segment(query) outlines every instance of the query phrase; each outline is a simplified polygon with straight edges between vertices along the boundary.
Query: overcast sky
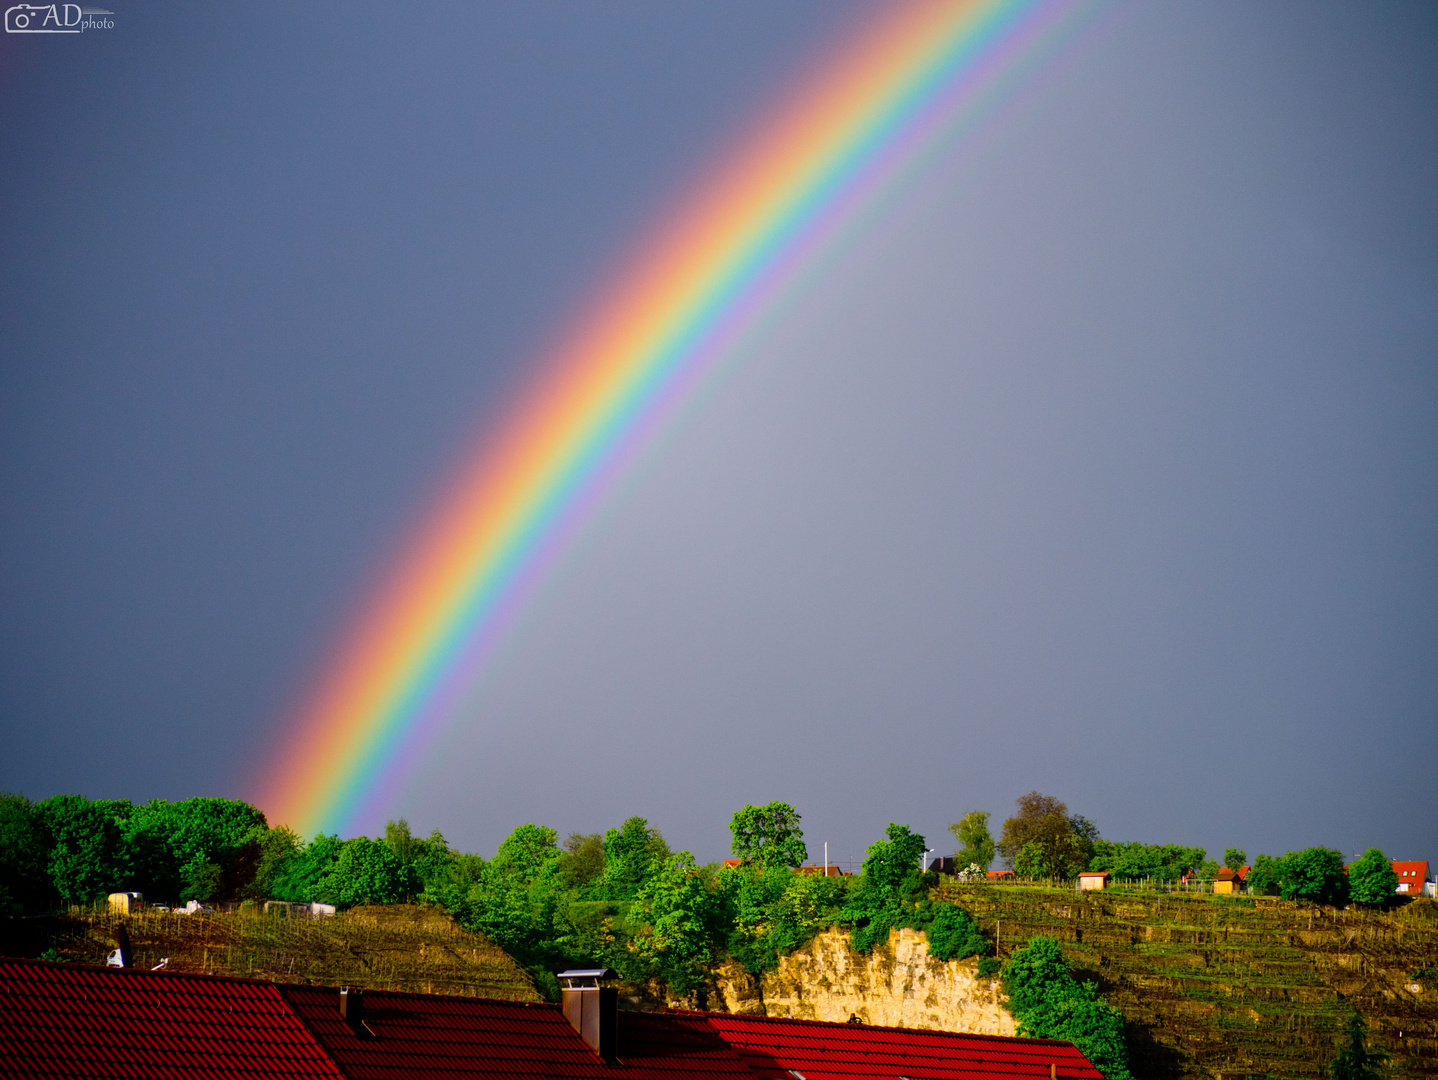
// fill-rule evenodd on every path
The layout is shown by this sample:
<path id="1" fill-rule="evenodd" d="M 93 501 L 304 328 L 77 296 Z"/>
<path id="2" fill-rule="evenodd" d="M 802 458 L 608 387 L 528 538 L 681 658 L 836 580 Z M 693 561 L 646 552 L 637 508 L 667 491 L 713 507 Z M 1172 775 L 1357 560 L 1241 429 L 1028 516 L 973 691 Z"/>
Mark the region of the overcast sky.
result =
<path id="1" fill-rule="evenodd" d="M 591 832 L 641 813 L 702 860 L 726 856 L 728 816 L 742 803 L 786 799 L 803 813 L 811 855 L 856 860 L 890 820 L 909 823 L 948 852 L 947 824 L 975 807 L 1003 818 L 1030 788 L 1061 797 L 1109 837 L 1277 852 L 1317 844 L 1438 860 L 1438 819 L 1427 808 L 1438 752 L 1438 10 L 1432 3 L 1204 3 L 1114 4 L 810 272 L 649 450 L 532 601 L 447 734 L 389 812 L 483 854 L 524 820 Z M 549 341 L 652 219 L 870 9 L 823 2 L 176 5 L 115 0 L 112 29 L 0 41 L 0 788 L 134 799 L 249 795 L 302 693 L 456 459 L 497 416 Z"/>

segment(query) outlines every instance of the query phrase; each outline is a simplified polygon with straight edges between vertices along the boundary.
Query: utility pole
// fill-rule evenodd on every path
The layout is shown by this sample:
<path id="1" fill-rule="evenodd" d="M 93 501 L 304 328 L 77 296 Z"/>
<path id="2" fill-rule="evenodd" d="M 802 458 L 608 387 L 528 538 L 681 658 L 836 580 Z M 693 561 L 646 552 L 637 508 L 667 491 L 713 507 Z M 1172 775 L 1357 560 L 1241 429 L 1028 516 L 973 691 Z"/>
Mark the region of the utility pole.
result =
<path id="1" fill-rule="evenodd" d="M 824 844 L 824 875 L 827 879 L 829 875 L 829 868 L 828 847 L 827 840 Z"/>

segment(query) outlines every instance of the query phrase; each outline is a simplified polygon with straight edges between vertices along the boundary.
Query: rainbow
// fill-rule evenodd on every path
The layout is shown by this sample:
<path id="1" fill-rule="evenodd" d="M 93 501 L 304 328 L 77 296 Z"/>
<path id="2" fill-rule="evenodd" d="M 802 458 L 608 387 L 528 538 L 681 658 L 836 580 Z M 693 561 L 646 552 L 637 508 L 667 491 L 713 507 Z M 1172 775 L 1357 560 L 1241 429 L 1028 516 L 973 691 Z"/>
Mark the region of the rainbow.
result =
<path id="1" fill-rule="evenodd" d="M 1071 25 L 1086 0 L 907 0 L 882 6 L 879 17 L 796 91 L 652 232 L 540 366 L 541 374 L 459 469 L 448 491 L 344 641 L 258 785 L 257 802 L 275 822 L 287 822 L 305 833 L 349 828 L 386 807 L 438 732 L 449 722 L 516 613 L 621 472 L 716 362 L 836 236 L 860 217 L 937 140 L 991 105 L 998 91 Z"/>

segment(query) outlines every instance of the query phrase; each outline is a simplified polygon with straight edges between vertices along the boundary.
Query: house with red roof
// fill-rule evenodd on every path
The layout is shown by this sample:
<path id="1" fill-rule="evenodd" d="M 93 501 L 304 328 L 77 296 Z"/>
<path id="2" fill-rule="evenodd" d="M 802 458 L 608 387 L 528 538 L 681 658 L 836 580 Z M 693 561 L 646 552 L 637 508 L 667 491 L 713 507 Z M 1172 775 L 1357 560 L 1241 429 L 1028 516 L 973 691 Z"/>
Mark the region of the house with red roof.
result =
<path id="1" fill-rule="evenodd" d="M 117 1080 L 204 1078 L 335 1078 L 339 1080 L 472 1080 L 533 1077 L 563 1080 L 825 1080 L 862 1076 L 892 1080 L 950 1080 L 956 1076 L 1102 1080 L 1101 1075 L 1072 1044 L 1045 1040 L 697 1012 L 640 1013 L 617 1010 L 617 990 L 599 985 L 606 971 L 568 972 L 562 1004 L 530 1003 L 386 991 L 276 984 L 236 978 L 0 958 L 0 1074 L 13 1078 L 103 1078 Z"/>
<path id="2" fill-rule="evenodd" d="M 1428 863 L 1425 859 L 1417 861 L 1392 861 L 1391 865 L 1398 880 L 1395 891 L 1399 894 L 1417 895 L 1423 893 L 1423 887 L 1428 878 Z"/>

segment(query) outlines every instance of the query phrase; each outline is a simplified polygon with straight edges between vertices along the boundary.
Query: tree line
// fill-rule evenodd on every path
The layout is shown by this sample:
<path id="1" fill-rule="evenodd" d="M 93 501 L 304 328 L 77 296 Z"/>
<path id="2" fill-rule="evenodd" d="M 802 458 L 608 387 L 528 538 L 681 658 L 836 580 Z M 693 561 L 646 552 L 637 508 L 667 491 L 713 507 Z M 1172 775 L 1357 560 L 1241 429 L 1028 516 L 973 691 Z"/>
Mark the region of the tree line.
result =
<path id="1" fill-rule="evenodd" d="M 988 870 L 997 853 L 1019 877 L 1070 879 L 1082 871 L 1108 871 L 1114 878 L 1176 881 L 1191 875 L 1211 880 L 1223 866 L 1236 872 L 1249 863 L 1244 849 L 1225 848 L 1223 863 L 1209 858 L 1205 848 L 1180 845 L 1106 841 L 1088 818 L 1070 813 L 1065 802 L 1034 790 L 1016 800 L 1016 813 L 1004 821 L 1000 838 L 996 843 L 989 832 L 990 813 L 974 810 L 949 827 L 960 846 L 955 852 L 955 863 L 977 875 Z M 1251 892 L 1338 906 L 1353 901 L 1371 906 L 1392 901 L 1398 882 L 1389 859 L 1380 849 L 1370 848 L 1346 871 L 1340 851 L 1314 846 L 1280 856 L 1257 855 L 1244 885 Z"/>

